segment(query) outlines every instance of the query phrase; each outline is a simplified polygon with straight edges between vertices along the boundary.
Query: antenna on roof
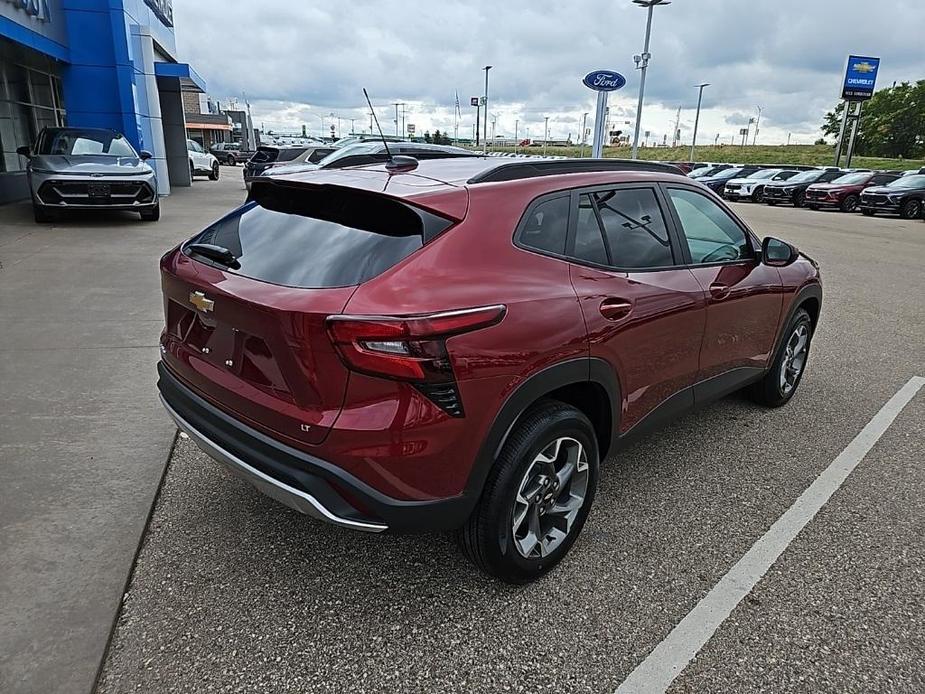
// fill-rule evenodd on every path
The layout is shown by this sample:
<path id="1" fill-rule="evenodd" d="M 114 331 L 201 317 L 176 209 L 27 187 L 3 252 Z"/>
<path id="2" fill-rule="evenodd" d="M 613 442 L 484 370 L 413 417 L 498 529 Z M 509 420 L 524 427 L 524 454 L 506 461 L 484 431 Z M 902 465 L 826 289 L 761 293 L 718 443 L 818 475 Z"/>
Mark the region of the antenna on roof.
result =
<path id="1" fill-rule="evenodd" d="M 391 172 L 411 171 L 417 168 L 418 163 L 415 158 L 408 156 L 403 156 L 393 157 L 390 150 L 385 136 L 382 130 L 366 89 L 363 87 L 363 92 L 369 106 L 371 114 L 374 120 L 385 148 L 388 159 L 385 168 Z"/>
<path id="2" fill-rule="evenodd" d="M 389 161 L 392 161 L 392 156 L 385 137 L 380 125 L 374 109 L 372 105 L 366 89 L 363 87 L 363 92 L 380 135 L 388 156 Z"/>

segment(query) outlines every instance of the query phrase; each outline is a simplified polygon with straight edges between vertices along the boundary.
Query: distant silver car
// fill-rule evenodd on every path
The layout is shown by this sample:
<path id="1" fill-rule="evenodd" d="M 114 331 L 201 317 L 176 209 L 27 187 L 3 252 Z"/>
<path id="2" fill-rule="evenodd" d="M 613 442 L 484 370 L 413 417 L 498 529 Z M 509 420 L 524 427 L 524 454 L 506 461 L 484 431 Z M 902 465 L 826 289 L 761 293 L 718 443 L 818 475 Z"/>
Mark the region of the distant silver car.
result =
<path id="1" fill-rule="evenodd" d="M 121 133 L 105 129 L 75 128 L 45 128 L 39 134 L 33 151 L 26 147 L 18 148 L 18 153 L 29 158 L 27 171 L 36 223 L 52 221 L 57 212 L 76 209 L 101 209 L 138 211 L 143 221 L 157 221 L 160 215 L 157 183 L 154 170 L 145 161 L 153 156 L 145 151 L 138 153 Z"/>

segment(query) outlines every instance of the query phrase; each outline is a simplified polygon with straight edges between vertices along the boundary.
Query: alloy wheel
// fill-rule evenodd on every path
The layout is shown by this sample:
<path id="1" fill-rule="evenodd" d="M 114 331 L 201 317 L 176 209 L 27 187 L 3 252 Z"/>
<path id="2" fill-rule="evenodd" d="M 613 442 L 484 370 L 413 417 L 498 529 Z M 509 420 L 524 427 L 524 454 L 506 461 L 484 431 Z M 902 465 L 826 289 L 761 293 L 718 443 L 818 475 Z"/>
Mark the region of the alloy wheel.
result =
<path id="1" fill-rule="evenodd" d="M 514 543 L 520 555 L 528 559 L 545 557 L 555 550 L 569 534 L 587 497 L 589 478 L 589 467 L 585 447 L 576 439 L 569 437 L 560 437 L 543 448 L 527 468 L 519 486 L 512 514 L 512 528 Z"/>
<path id="2" fill-rule="evenodd" d="M 795 328 L 786 344 L 784 358 L 781 364 L 779 377 L 781 393 L 786 396 L 794 389 L 804 368 L 808 354 L 809 340 L 809 327 L 804 323 Z"/>

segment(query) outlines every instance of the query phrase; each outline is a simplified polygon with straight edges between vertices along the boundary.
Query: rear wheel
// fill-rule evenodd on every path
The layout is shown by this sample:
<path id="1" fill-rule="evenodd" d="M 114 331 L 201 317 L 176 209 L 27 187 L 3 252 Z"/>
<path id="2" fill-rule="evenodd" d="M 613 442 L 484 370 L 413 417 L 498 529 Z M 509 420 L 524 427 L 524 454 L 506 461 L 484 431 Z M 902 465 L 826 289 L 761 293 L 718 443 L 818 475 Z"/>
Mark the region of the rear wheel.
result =
<path id="1" fill-rule="evenodd" d="M 800 383 L 806 366 L 813 328 L 811 318 L 806 310 L 799 309 L 789 323 L 785 336 L 772 367 L 763 378 L 751 387 L 751 395 L 755 401 L 769 407 L 779 407 L 785 404 L 791 399 Z"/>
<path id="2" fill-rule="evenodd" d="M 526 412 L 510 434 L 487 479 L 481 498 L 464 526 L 457 532 L 457 540 L 464 555 L 482 571 L 509 583 L 526 583 L 540 577 L 554 567 L 568 552 L 584 525 L 596 490 L 599 469 L 598 450 L 594 429 L 587 417 L 572 406 L 548 399 L 539 403 Z"/>
<path id="3" fill-rule="evenodd" d="M 220 173 L 219 172 L 219 165 L 217 161 L 213 162 L 209 176 L 209 180 L 218 181 Z"/>
<path id="4" fill-rule="evenodd" d="M 920 200 L 916 199 L 909 199 L 903 203 L 900 209 L 900 216 L 904 219 L 914 219 L 919 217 L 922 212 L 922 204 Z"/>
<path id="5" fill-rule="evenodd" d="M 840 204 L 840 210 L 843 212 L 852 212 L 856 211 L 859 201 L 859 199 L 857 195 L 850 194 L 843 199 Z"/>
<path id="6" fill-rule="evenodd" d="M 229 155 L 226 163 L 231 166 L 235 166 L 236 164 L 236 160 L 234 156 L 233 155 Z"/>

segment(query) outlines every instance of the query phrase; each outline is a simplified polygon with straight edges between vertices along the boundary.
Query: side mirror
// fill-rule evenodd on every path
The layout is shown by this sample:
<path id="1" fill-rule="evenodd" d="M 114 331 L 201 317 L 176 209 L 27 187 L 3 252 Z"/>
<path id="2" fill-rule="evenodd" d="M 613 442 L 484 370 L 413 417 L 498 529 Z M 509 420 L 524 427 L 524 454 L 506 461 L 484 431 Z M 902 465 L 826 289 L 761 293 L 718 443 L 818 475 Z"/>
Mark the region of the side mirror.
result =
<path id="1" fill-rule="evenodd" d="M 16 149 L 17 154 L 27 158 L 31 158 L 31 151 L 29 146 L 21 146 Z"/>
<path id="2" fill-rule="evenodd" d="M 145 161 L 149 160 L 153 157 L 152 153 L 146 150 L 142 150 L 139 152 L 139 156 L 140 160 Z"/>
<path id="3" fill-rule="evenodd" d="M 767 237 L 762 240 L 761 256 L 761 260 L 765 265 L 777 267 L 781 267 L 789 265 L 797 260 L 799 253 L 798 249 L 794 246 L 782 240 L 771 237 Z"/>

